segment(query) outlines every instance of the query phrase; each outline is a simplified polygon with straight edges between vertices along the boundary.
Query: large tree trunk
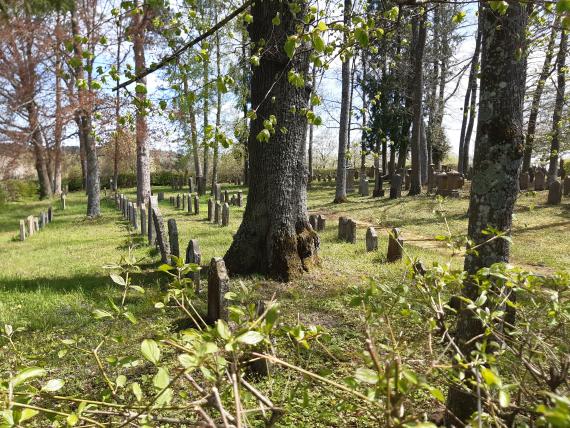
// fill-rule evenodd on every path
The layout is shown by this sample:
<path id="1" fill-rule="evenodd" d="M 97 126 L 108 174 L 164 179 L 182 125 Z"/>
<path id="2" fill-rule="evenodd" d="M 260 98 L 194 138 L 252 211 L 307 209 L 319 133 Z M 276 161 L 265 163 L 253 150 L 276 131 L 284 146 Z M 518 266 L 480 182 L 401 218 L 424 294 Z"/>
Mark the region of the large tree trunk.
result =
<path id="1" fill-rule="evenodd" d="M 136 107 L 136 136 L 137 158 L 137 204 L 144 204 L 150 197 L 151 193 L 150 170 L 150 152 L 147 139 L 146 104 L 147 99 L 145 90 L 136 91 L 136 97 L 135 101 Z M 135 71 L 138 75 L 146 68 L 145 61 L 145 44 L 147 20 L 147 16 L 146 6 L 142 6 L 144 12 L 134 14 L 133 19 L 133 46 L 135 67 Z M 139 81 L 139 85 L 146 85 L 146 77 Z M 139 4 L 137 1 L 137 8 Z"/>
<path id="2" fill-rule="evenodd" d="M 559 22 L 558 19 L 555 19 L 551 32 L 542 69 L 537 82 L 536 88 L 534 92 L 529 116 L 526 137 L 526 141 L 522 167 L 522 171 L 528 171 L 531 165 L 532 154 L 533 152 L 534 139 L 539 111 L 540 104 L 546 81 L 550 73 L 551 63 L 554 55 L 554 51 Z"/>
<path id="3" fill-rule="evenodd" d="M 337 161 L 336 180 L 336 186 L 334 203 L 342 203 L 347 201 L 346 184 L 347 171 L 346 168 L 346 162 L 349 133 L 349 118 L 350 112 L 349 108 L 350 100 L 350 79 L 351 75 L 349 58 L 346 58 L 342 63 L 341 77 L 342 81 L 341 98 L 340 122 L 339 129 L 339 141 Z M 347 28 L 350 24 L 351 4 L 351 0 L 344 0 L 344 23 Z M 347 35 L 345 32 L 344 42 L 347 42 Z"/>
<path id="4" fill-rule="evenodd" d="M 518 174 L 523 154 L 523 114 L 525 63 L 520 53 L 526 49 L 525 33 L 527 18 L 525 6 L 516 1 L 512 0 L 505 15 L 494 12 L 487 3 L 482 7 L 481 14 L 482 39 L 480 109 L 478 120 L 474 160 L 474 171 L 470 198 L 468 236 L 477 247 L 477 252 L 470 252 L 465 259 L 465 270 L 470 274 L 498 262 L 508 262 L 510 245 L 507 239 L 490 239 L 484 231 L 490 227 L 506 232 L 511 229 L 513 209 L 518 192 Z M 464 304 L 459 313 L 455 341 L 468 363 L 471 353 L 475 348 L 477 341 L 472 339 L 483 332 L 483 326 Z M 477 409 L 477 395 L 451 384 L 447 404 L 448 408 L 459 420 L 466 421 Z M 479 287 L 467 278 L 464 284 L 463 295 L 474 300 L 479 296 Z M 467 377 L 473 374 L 467 370 Z"/>
<path id="5" fill-rule="evenodd" d="M 308 154 L 308 183 L 312 182 L 313 176 L 313 150 L 314 128 L 314 124 L 311 122 L 309 125 L 309 131 Z M 313 64 L 311 76 L 311 90 L 313 94 L 316 94 L 316 68 Z M 314 111 L 314 107 L 312 102 L 310 108 L 312 113 Z"/>
<path id="6" fill-rule="evenodd" d="M 295 33 L 297 20 L 302 20 L 306 10 L 306 4 L 302 3 L 302 9 L 294 19 L 287 4 L 276 0 L 263 0 L 255 3 L 252 7 L 253 22 L 249 28 L 252 42 L 258 44 L 263 38 L 266 47 L 259 66 L 253 69 L 251 92 L 252 107 L 257 108 L 257 117 L 250 122 L 249 142 L 250 177 L 248 198 L 243 220 L 225 257 L 226 265 L 231 273 L 246 274 L 257 272 L 268 274 L 277 279 L 287 281 L 299 275 L 313 264 L 319 242 L 318 237 L 308 222 L 306 204 L 306 186 L 307 174 L 303 149 L 307 127 L 306 116 L 293 111 L 292 107 L 307 108 L 310 91 L 308 86 L 299 88 L 292 86 L 285 77 L 291 69 L 307 77 L 309 50 L 304 46 L 298 50 L 290 61 L 283 49 L 287 37 Z M 275 116 L 277 125 L 274 134 L 266 141 L 259 141 L 257 135 L 264 129 L 263 121 L 269 119 L 271 115 Z M 275 27 L 270 23 L 277 11 L 281 15 L 281 25 Z M 280 132 L 281 127 L 287 128 L 287 132 Z M 271 102 L 272 97 L 280 102 Z"/>
<path id="7" fill-rule="evenodd" d="M 468 168 L 469 152 L 470 142 L 475 115 L 477 90 L 477 74 L 479 63 L 481 40 L 481 27 L 479 24 L 478 28 L 475 49 L 471 64 L 467 90 L 464 102 L 462 124 L 459 145 L 458 168 L 459 173 L 466 173 Z"/>
<path id="8" fill-rule="evenodd" d="M 78 104 L 76 114 L 76 121 L 78 124 L 78 129 L 80 141 L 82 141 L 85 152 L 86 187 L 87 199 L 87 216 L 93 218 L 100 216 L 100 181 L 98 160 L 96 150 L 96 142 L 93 136 L 91 112 L 91 101 L 89 95 L 84 87 L 78 87 Z M 74 69 L 75 79 L 76 82 L 84 81 L 83 54 L 82 46 L 80 42 L 81 38 L 75 11 L 72 7 L 71 12 L 71 23 L 73 38 L 73 51 L 78 64 Z"/>
<path id="9" fill-rule="evenodd" d="M 35 103 L 32 99 L 27 105 L 29 124 L 31 132 L 31 141 L 35 157 L 35 165 L 38 177 L 41 199 L 50 198 L 52 195 L 52 190 L 49 175 L 46 157 L 46 154 L 42 136 L 39 127 L 38 111 Z"/>
<path id="10" fill-rule="evenodd" d="M 557 179 L 558 171 L 560 149 L 560 137 L 562 121 L 562 113 L 564 108 L 566 59 L 568 35 L 566 31 L 562 31 L 560 39 L 559 50 L 557 58 L 557 89 L 553 117 L 551 143 L 548 174 L 548 185 Z"/>
<path id="11" fill-rule="evenodd" d="M 413 103 L 412 107 L 413 115 L 413 122 L 411 146 L 411 152 L 412 168 L 409 195 L 417 195 L 421 193 L 422 185 L 421 174 L 421 132 L 423 117 L 423 59 L 427 32 L 425 23 L 426 19 L 425 12 L 414 19 L 413 26 L 416 27 L 417 35 L 415 38 L 415 45 L 413 51 L 413 70 L 412 97 Z"/>

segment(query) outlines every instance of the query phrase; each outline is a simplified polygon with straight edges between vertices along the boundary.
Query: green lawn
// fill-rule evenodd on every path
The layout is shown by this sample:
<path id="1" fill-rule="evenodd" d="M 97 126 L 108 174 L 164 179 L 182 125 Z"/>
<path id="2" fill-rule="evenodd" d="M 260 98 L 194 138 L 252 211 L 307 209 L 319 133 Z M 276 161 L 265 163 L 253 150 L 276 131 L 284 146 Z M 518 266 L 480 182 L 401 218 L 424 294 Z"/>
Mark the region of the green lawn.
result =
<path id="1" fill-rule="evenodd" d="M 60 210 L 58 201 L 52 201 L 55 220 L 44 229 L 24 242 L 17 241 L 19 219 L 46 209 L 50 202 L 24 201 L 0 207 L 0 327 L 6 324 L 26 329 L 13 335 L 17 352 L 0 336 L 0 378 L 24 365 L 40 365 L 48 368 L 51 375 L 69 379 L 65 392 L 86 395 L 102 387 L 91 355 L 79 353 L 61 361 L 62 339 L 79 337 L 87 350 L 105 340 L 102 355 L 137 355 L 142 338 L 162 335 L 171 330 L 179 314 L 155 309 L 163 276 L 153 271 L 159 258 L 155 250 L 146 245 L 146 239 L 130 229 L 111 202 L 102 201 L 102 218 L 92 221 L 84 219 L 85 197 L 82 193 L 69 194 L 66 211 Z M 281 314 L 285 322 L 323 325 L 332 334 L 329 349 L 340 361 L 333 361 L 323 353 L 312 354 L 304 363 L 309 367 L 336 369 L 339 374 L 351 367 L 343 365 L 342 360 L 361 360 L 363 331 L 360 315 L 347 304 L 372 277 L 389 287 L 407 281 L 405 263 L 386 264 L 384 260 L 389 227 L 398 226 L 403 230 L 408 256 L 421 258 L 425 263 L 450 261 L 454 267 L 461 267 L 462 259 L 451 255 L 444 245 L 433 240 L 434 236 L 448 233 L 442 211 L 452 234 L 462 234 L 466 229 L 467 198 L 447 200 L 441 204 L 432 196 L 423 196 L 393 201 L 352 196 L 348 204 L 336 205 L 331 203 L 334 193 L 332 184 L 317 183 L 309 193 L 309 211 L 328 214 L 327 228 L 321 235 L 321 266 L 294 283 L 282 284 L 260 278 L 232 278 L 232 288 L 241 281 L 254 287 L 260 297 L 269 298 L 275 293 L 282 306 Z M 545 206 L 546 192 L 522 194 L 517 205 L 513 234 L 513 262 L 553 271 L 570 266 L 570 205 L 567 198 L 560 207 Z M 223 256 L 239 224 L 244 208 L 230 207 L 230 227 L 224 228 L 206 222 L 207 197 L 201 198 L 201 215 L 191 215 L 171 207 L 167 198 L 174 193 L 167 188 L 155 188 L 155 193 L 163 189 L 167 196 L 160 206 L 165 218 L 176 217 L 180 236 L 180 248 L 183 253 L 190 238 L 198 239 L 204 265 L 214 256 Z M 145 288 L 146 294 L 129 297 L 127 304 L 139 321 L 136 326 L 125 320 L 108 325 L 94 320 L 91 314 L 94 308 L 109 308 L 109 299 L 118 299 L 121 291 L 114 287 L 103 266 L 120 260 L 131 248 L 142 261 L 143 273 L 136 276 L 136 283 Z M 311 398 L 314 405 L 322 407 L 317 413 L 304 405 L 302 400 L 288 402 L 287 413 L 280 426 L 302 425 L 311 417 L 311 426 L 374 426 L 374 421 L 362 421 L 325 395 L 315 390 Z M 284 371 L 260 383 L 276 403 L 292 394 L 307 383 L 301 376 Z M 338 215 L 347 215 L 359 221 L 358 243 L 354 245 L 337 242 L 337 220 Z M 379 232 L 379 253 L 366 253 L 364 247 L 365 224 L 374 224 Z M 124 191 L 134 199 L 134 188 Z M 223 186 L 232 192 L 236 186 Z M 410 331 L 410 344 L 415 340 Z"/>

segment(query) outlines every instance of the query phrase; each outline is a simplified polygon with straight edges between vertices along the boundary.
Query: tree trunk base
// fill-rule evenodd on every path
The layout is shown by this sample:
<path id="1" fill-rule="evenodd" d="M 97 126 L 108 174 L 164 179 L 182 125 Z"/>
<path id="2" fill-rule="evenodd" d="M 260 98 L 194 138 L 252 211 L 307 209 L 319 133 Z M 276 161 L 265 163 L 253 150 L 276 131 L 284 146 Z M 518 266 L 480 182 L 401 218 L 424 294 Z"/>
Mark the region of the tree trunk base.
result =
<path id="1" fill-rule="evenodd" d="M 345 197 L 335 197 L 335 200 L 334 198 L 333 203 L 338 204 L 342 203 L 346 203 L 348 202 L 348 198 L 344 196 Z"/>

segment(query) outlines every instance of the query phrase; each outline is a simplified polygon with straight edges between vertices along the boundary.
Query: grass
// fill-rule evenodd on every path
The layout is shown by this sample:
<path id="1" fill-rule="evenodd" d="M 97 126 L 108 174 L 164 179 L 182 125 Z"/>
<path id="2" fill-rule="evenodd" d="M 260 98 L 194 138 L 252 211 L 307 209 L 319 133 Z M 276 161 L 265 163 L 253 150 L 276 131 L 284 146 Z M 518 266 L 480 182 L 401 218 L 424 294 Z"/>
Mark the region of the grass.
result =
<path id="1" fill-rule="evenodd" d="M 61 360 L 62 339 L 80 337 L 85 349 L 92 349 L 102 340 L 106 341 L 104 355 L 138 355 L 139 344 L 144 337 L 161 336 L 171 330 L 178 316 L 168 311 L 158 311 L 154 306 L 160 295 L 161 277 L 152 271 L 158 260 L 156 251 L 122 219 L 112 203 L 103 202 L 101 219 L 85 220 L 85 195 L 73 192 L 67 199 L 67 209 L 62 212 L 57 201 L 51 201 L 54 211 L 54 221 L 37 234 L 22 242 L 16 240 L 19 219 L 46 209 L 50 201 L 23 201 L 0 207 L 0 324 L 26 328 L 15 335 L 16 352 L 0 337 L 0 378 L 24 364 L 47 366 L 53 376 L 69 379 L 66 393 L 79 393 L 85 396 L 102 388 L 91 356 L 79 353 Z M 451 234 L 462 234 L 466 231 L 468 201 L 466 197 L 447 200 L 441 204 L 432 196 L 423 196 L 394 200 L 369 198 L 352 195 L 348 204 L 331 204 L 334 193 L 333 184 L 315 183 L 309 195 L 309 211 L 328 215 L 327 228 L 321 235 L 321 266 L 294 283 L 282 284 L 257 277 L 232 278 L 232 288 L 242 281 L 255 287 L 259 296 L 269 298 L 275 293 L 282 306 L 282 316 L 285 322 L 323 325 L 331 334 L 330 351 L 339 361 L 332 360 L 323 352 L 306 355 L 307 367 L 334 369 L 338 375 L 346 374 L 362 356 L 362 323 L 358 312 L 348 307 L 350 300 L 364 288 L 371 277 L 390 287 L 407 282 L 405 263 L 388 264 L 384 261 L 388 230 L 395 225 L 403 230 L 407 255 L 420 258 L 426 263 L 450 261 L 454 267 L 462 267 L 462 258 L 452 256 L 445 245 L 434 240 L 434 236 L 448 233 L 446 220 Z M 570 206 L 567 199 L 558 207 L 545 206 L 546 192 L 522 194 L 517 204 L 513 228 L 512 262 L 553 272 L 570 264 Z M 287 397 L 297 397 L 287 403 L 287 413 L 279 426 L 305 425 L 309 419 L 312 426 L 374 426 L 374 421 L 359 420 L 346 408 L 346 404 L 316 389 L 310 389 L 311 406 L 306 406 L 304 392 L 311 383 L 295 374 L 280 370 L 276 375 L 259 383 L 278 402 Z M 244 208 L 230 207 L 230 227 L 224 228 L 207 223 L 207 197 L 201 198 L 200 215 L 191 215 L 171 207 L 167 198 L 174 193 L 167 188 L 155 188 L 155 192 L 166 191 L 166 198 L 160 205 L 165 218 L 176 217 L 182 253 L 189 239 L 198 239 L 204 265 L 213 257 L 224 255 L 240 222 Z M 147 290 L 144 295 L 130 297 L 127 304 L 140 322 L 134 326 L 126 320 L 110 324 L 95 321 L 91 314 L 94 308 L 109 308 L 109 299 L 118 299 L 121 293 L 112 283 L 102 265 L 119 261 L 133 244 L 136 257 L 141 259 L 144 271 L 134 279 Z M 340 243 L 336 238 L 337 219 L 342 214 L 358 220 L 358 244 Z M 379 231 L 379 253 L 366 253 L 364 247 L 365 225 L 375 225 Z M 134 188 L 124 191 L 134 200 Z M 236 186 L 223 186 L 231 192 L 237 190 Z M 411 331 L 408 343 L 416 341 Z"/>

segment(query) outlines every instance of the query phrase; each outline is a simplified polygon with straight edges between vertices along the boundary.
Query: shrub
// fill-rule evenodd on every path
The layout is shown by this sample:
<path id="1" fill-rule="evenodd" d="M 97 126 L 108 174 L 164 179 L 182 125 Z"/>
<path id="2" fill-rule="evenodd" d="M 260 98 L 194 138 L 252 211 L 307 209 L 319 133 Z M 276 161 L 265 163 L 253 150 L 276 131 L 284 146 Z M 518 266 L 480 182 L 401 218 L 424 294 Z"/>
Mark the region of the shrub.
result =
<path id="1" fill-rule="evenodd" d="M 0 182 L 0 203 L 4 203 L 10 201 L 17 201 L 26 198 L 35 198 L 38 194 L 38 183 L 33 180 L 21 180 L 11 179 Z"/>

